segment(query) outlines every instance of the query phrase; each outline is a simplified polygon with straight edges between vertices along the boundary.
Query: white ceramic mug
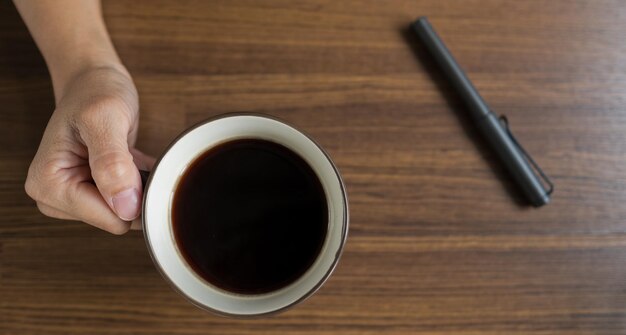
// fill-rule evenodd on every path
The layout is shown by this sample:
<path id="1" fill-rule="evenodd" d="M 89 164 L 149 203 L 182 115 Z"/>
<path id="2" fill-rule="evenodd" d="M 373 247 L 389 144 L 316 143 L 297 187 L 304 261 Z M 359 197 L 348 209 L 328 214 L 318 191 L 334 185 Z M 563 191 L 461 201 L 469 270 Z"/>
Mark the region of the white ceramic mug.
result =
<path id="1" fill-rule="evenodd" d="M 310 138 L 294 128 L 274 118 L 255 114 L 226 114 L 201 123 L 191 128 L 178 137 L 160 158 L 154 168 L 145 186 L 143 205 L 143 230 L 150 254 L 155 264 L 165 279 L 169 281 L 173 288 L 199 307 L 221 315 L 242 317 L 265 315 L 284 310 L 302 301 L 313 294 L 328 278 L 337 264 L 347 237 L 349 216 L 346 191 L 338 171 L 328 155 Z M 173 196 L 180 178 L 195 159 L 217 145 L 234 140 L 247 138 L 269 140 L 287 147 L 303 158 L 316 173 L 323 187 L 327 201 L 328 211 L 328 228 L 325 240 L 320 252 L 312 265 L 299 279 L 287 286 L 269 293 L 254 295 L 244 295 L 226 291 L 211 284 L 195 273 L 180 253 L 173 234 L 171 209 Z"/>

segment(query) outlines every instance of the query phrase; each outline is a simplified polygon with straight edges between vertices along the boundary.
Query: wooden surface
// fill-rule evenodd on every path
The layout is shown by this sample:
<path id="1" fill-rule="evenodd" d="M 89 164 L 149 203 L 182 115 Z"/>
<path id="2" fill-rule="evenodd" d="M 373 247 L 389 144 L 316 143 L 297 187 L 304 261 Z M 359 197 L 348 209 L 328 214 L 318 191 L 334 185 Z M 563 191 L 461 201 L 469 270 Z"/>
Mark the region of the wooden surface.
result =
<path id="1" fill-rule="evenodd" d="M 42 216 L 23 191 L 24 177 L 53 106 L 50 82 L 43 61 L 10 1 L 0 3 L 0 334 L 588 334 L 626 334 L 626 10 L 624 1 L 405 0 L 385 1 L 104 1 L 105 17 L 117 49 L 136 81 L 142 102 L 139 147 L 156 156 L 187 126 L 213 115 L 235 111 L 263 112 L 285 119 L 312 135 L 328 150 L 344 176 L 350 198 L 351 224 L 347 247 L 335 274 L 315 296 L 296 308 L 275 317 L 252 320 L 232 320 L 204 313 L 177 295 L 159 275 L 150 260 L 141 234 L 135 231 L 119 238 L 77 222 L 56 221 Z M 404 30 L 412 19 L 426 14 L 494 110 L 507 115 L 517 136 L 558 185 L 551 204 L 538 210 L 522 206 L 518 193 L 463 114 L 463 109 L 421 49 Z"/>

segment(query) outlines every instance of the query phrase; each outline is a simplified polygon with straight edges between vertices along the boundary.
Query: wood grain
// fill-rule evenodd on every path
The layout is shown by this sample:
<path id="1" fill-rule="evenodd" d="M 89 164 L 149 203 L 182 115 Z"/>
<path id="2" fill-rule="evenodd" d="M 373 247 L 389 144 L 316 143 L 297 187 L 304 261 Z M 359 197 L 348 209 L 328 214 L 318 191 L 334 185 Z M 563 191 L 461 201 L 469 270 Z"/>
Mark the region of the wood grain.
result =
<path id="1" fill-rule="evenodd" d="M 139 147 L 157 156 L 176 135 L 195 122 L 224 112 L 247 111 L 267 113 L 284 119 L 312 135 L 330 152 L 346 180 L 351 206 L 351 230 L 345 253 L 333 277 L 315 296 L 296 308 L 274 317 L 251 320 L 232 320 L 201 312 L 176 294 L 159 275 L 150 261 L 141 233 L 133 232 L 119 238 L 76 222 L 54 220 L 41 216 L 22 190 L 26 171 L 54 105 L 46 67 L 11 2 L 0 2 L 0 286 L 0 334 L 600 334 L 626 334 L 626 44 L 626 3 L 618 0 L 578 1 L 447 0 L 333 1 L 131 1 L 109 0 L 104 3 L 105 16 L 115 45 L 138 85 L 142 107 Z M 424 14 L 430 19 L 495 112 L 507 115 L 518 138 L 558 185 L 551 204 L 538 210 L 523 206 L 513 184 L 465 118 L 460 103 L 406 31 L 409 22 Z"/>

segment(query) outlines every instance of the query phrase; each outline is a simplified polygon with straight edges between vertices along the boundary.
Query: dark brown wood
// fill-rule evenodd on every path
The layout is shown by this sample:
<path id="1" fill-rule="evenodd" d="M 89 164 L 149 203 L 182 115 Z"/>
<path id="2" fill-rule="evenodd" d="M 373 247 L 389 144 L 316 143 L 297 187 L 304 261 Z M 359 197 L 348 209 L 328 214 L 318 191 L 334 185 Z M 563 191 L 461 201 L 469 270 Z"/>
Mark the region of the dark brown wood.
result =
<path id="1" fill-rule="evenodd" d="M 252 320 L 233 320 L 211 315 L 195 308 L 171 290 L 152 265 L 140 232 L 117 237 L 76 222 L 53 220 L 40 215 L 23 190 L 24 176 L 54 105 L 45 65 L 10 1 L 0 5 L 0 334 L 622 334 L 626 333 L 626 47 L 626 3 L 622 1 L 405 0 L 383 1 L 109 1 L 104 2 L 105 18 L 120 55 L 137 82 L 142 106 L 139 147 L 157 156 L 176 135 L 195 122 L 228 111 L 255 111 L 281 117 L 312 135 L 330 152 L 345 178 L 350 198 L 351 228 L 345 253 L 334 275 L 316 295 L 298 307 L 278 316 Z M 408 45 L 413 39 L 404 29 L 419 15 L 427 15 L 493 109 L 508 116 L 516 135 L 558 185 L 551 204 L 539 210 L 525 207 L 511 182 L 462 114 L 462 107 L 420 48 Z"/>

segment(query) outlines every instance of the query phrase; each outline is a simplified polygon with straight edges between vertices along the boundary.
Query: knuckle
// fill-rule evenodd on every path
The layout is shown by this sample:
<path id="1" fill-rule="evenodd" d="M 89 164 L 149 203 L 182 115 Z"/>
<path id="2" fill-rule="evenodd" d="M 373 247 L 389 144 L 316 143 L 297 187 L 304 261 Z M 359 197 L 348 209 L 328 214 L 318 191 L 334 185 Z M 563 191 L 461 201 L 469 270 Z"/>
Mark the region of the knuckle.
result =
<path id="1" fill-rule="evenodd" d="M 37 201 L 43 200 L 46 195 L 44 181 L 46 180 L 42 176 L 40 169 L 35 168 L 34 164 L 31 164 L 25 181 L 24 188 L 27 195 L 34 200 Z"/>
<path id="2" fill-rule="evenodd" d="M 107 231 L 115 235 L 122 235 L 128 232 L 130 228 L 130 225 L 128 224 L 115 224 L 106 228 Z"/>
<path id="3" fill-rule="evenodd" d="M 40 185 L 37 181 L 36 167 L 36 163 L 34 160 L 30 165 L 28 170 L 26 179 L 24 184 L 24 188 L 27 195 L 34 200 L 38 200 L 39 194 L 39 185 Z"/>
<path id="4" fill-rule="evenodd" d="M 50 216 L 48 210 L 42 203 L 38 202 L 37 203 L 37 207 L 38 209 L 42 214 L 46 216 Z"/>
<path id="5" fill-rule="evenodd" d="M 39 198 L 39 189 L 37 184 L 33 177 L 31 177 L 30 172 L 25 181 L 24 188 L 26 193 L 31 199 L 36 200 Z"/>
<path id="6" fill-rule="evenodd" d="M 58 168 L 54 161 L 41 164 L 36 164 L 34 161 L 29 168 L 27 176 L 24 184 L 24 188 L 27 195 L 36 201 L 40 201 L 44 202 L 54 197 L 58 188 L 55 182 L 55 177 L 58 171 Z"/>
<path id="7" fill-rule="evenodd" d="M 121 98 L 111 95 L 103 95 L 94 98 L 78 113 L 76 121 L 79 127 L 88 131 L 95 128 L 98 129 L 104 124 L 118 123 L 121 121 L 129 121 L 131 113 L 128 107 Z"/>
<path id="8" fill-rule="evenodd" d="M 58 218 L 48 207 L 39 202 L 37 202 L 37 207 L 40 212 L 44 215 L 48 217 L 54 218 Z"/>
<path id="9" fill-rule="evenodd" d="M 110 151 L 93 158 L 92 165 L 94 168 L 92 171 L 92 175 L 96 182 L 101 181 L 108 181 L 112 182 L 130 176 L 133 172 L 132 158 L 129 153 L 118 151 Z"/>

